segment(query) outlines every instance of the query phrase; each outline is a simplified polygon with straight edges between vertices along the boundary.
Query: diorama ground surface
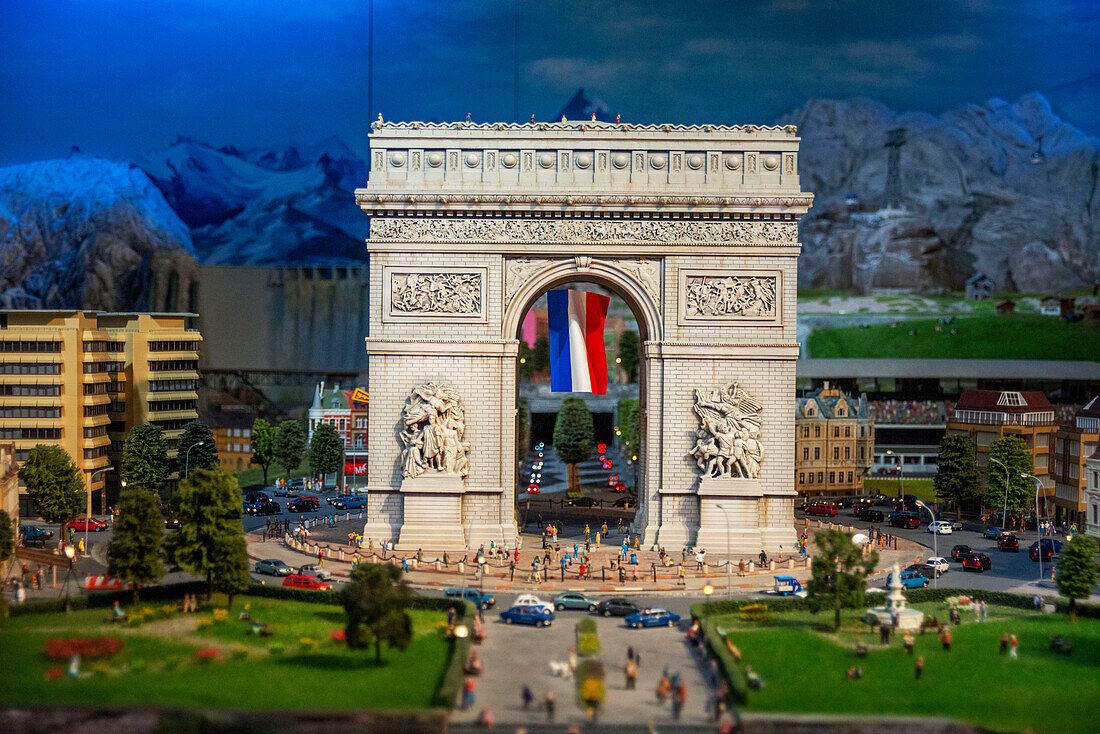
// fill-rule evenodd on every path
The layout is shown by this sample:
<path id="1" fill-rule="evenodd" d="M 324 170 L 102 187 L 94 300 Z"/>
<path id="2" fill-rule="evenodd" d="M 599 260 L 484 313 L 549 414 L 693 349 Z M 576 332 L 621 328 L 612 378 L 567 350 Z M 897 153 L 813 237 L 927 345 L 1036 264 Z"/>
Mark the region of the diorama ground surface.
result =
<path id="1" fill-rule="evenodd" d="M 865 489 L 870 492 L 883 494 L 889 498 L 897 497 L 900 492 L 907 495 L 912 495 L 925 502 L 933 502 L 937 501 L 934 490 L 933 479 L 921 479 L 906 478 L 901 482 L 896 478 L 869 478 L 864 480 Z"/>
<path id="2" fill-rule="evenodd" d="M 1032 313 L 1016 313 L 1001 315 L 988 314 L 954 317 L 950 324 L 941 324 L 938 319 L 901 320 L 890 323 L 815 329 L 809 339 L 809 353 L 815 358 L 886 358 L 890 359 L 929 358 L 1051 360 L 1095 360 L 1100 350 L 1100 326 L 1093 322 L 1067 323 L 1059 318 Z"/>
<path id="3" fill-rule="evenodd" d="M 110 609 L 92 609 L 63 613 L 31 614 L 8 619 L 0 627 L 0 644 L 5 664 L 0 671 L 0 705 L 70 704 L 147 705 L 237 709 L 419 709 L 432 707 L 450 656 L 450 645 L 436 630 L 446 616 L 436 611 L 412 610 L 415 637 L 405 652 L 382 647 L 382 665 L 375 665 L 373 649 L 350 651 L 344 643 L 329 639 L 333 631 L 344 629 L 344 613 L 340 606 L 238 596 L 233 609 L 219 622 L 213 610 L 226 604 L 215 596 L 215 604 L 195 614 L 182 615 L 158 604 L 138 605 L 151 611 L 141 626 L 110 622 Z M 82 660 L 80 677 L 69 677 L 67 661 L 49 660 L 43 649 L 49 639 L 112 636 L 124 641 L 124 649 L 109 658 Z M 252 620 L 262 621 L 274 634 L 269 638 L 251 634 L 251 622 L 238 619 L 246 603 Z M 196 653 L 201 649 L 216 651 L 218 660 L 202 662 Z M 58 668 L 66 672 L 62 677 L 50 680 L 47 672 Z"/>
<path id="4" fill-rule="evenodd" d="M 975 623 L 969 610 L 963 612 L 962 624 L 952 629 L 954 643 L 945 651 L 934 630 L 917 636 L 913 656 L 906 654 L 901 635 L 894 635 L 887 646 L 880 645 L 878 635 L 869 633 L 857 610 L 844 610 L 840 634 L 832 633 L 832 613 L 787 612 L 775 614 L 769 622 L 744 622 L 736 614 L 711 617 L 718 627 L 726 630 L 741 653 L 741 665 L 748 665 L 766 681 L 763 689 L 750 691 L 746 709 L 753 711 L 889 714 L 950 717 L 1002 731 L 1095 732 L 1096 721 L 1091 712 L 1100 701 L 1100 621 L 1080 618 L 1071 626 L 1064 615 L 1040 615 L 1007 607 L 990 606 L 988 621 Z M 1049 651 L 1049 639 L 1060 633 L 1075 647 L 1069 657 Z M 945 602 L 912 605 L 944 622 L 949 617 Z M 999 652 L 1003 634 L 1016 635 L 1019 641 L 1017 660 Z M 863 659 L 856 656 L 855 646 L 861 639 L 870 649 Z M 862 665 L 862 679 L 848 679 L 848 668 Z M 915 680 L 915 664 L 922 655 L 925 663 L 921 679 Z"/>

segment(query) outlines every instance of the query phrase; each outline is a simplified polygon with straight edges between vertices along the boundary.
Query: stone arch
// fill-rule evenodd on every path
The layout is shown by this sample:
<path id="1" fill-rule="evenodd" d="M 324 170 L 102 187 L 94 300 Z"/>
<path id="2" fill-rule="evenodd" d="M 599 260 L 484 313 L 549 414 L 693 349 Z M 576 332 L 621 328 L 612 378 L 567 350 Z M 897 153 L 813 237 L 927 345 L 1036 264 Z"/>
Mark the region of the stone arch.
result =
<path id="1" fill-rule="evenodd" d="M 575 282 L 587 282 L 602 286 L 613 292 L 625 301 L 639 321 L 641 341 L 661 341 L 663 332 L 659 303 L 647 291 L 643 284 L 617 261 L 592 259 L 587 263 L 577 264 L 577 258 L 549 260 L 538 270 L 529 276 L 521 287 L 510 295 L 504 312 L 501 338 L 507 340 L 515 339 L 525 313 L 543 293 L 557 286 Z"/>

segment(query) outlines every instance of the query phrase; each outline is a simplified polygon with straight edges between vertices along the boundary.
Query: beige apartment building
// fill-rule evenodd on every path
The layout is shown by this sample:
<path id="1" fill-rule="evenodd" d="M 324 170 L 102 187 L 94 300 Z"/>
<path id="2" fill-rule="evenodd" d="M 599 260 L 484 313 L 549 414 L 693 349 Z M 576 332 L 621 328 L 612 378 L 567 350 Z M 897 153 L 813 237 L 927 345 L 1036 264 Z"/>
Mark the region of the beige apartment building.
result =
<path id="1" fill-rule="evenodd" d="M 193 314 L 125 313 L 66 311 L 0 311 L 0 441 L 14 443 L 16 460 L 22 462 L 31 448 L 38 443 L 57 444 L 66 450 L 83 473 L 92 511 L 100 514 L 116 501 L 119 488 L 118 470 L 124 439 L 131 427 L 151 422 L 164 428 L 172 457 L 183 425 L 197 418 L 198 356 L 201 334 L 187 325 Z M 22 492 L 19 499 L 21 515 L 33 515 L 29 499 Z"/>
<path id="2" fill-rule="evenodd" d="M 983 474 L 989 470 L 1002 471 L 996 464 L 990 466 L 989 451 L 993 442 L 1001 437 L 1015 435 L 1023 439 L 1034 462 L 1034 473 L 1042 485 L 1040 500 L 1046 507 L 1042 514 L 1053 513 L 1054 482 L 1050 472 L 1051 446 L 1058 427 L 1053 407 L 1041 391 L 964 390 L 947 421 L 946 434 L 968 434 L 975 443 L 977 466 Z"/>
<path id="3" fill-rule="evenodd" d="M 825 382 L 824 386 L 798 399 L 795 426 L 795 485 L 798 492 L 805 498 L 847 496 L 863 494 L 865 476 L 873 463 L 874 453 L 874 425 L 866 396 L 854 399 Z"/>
<path id="4" fill-rule="evenodd" d="M 1100 435 L 1100 397 L 1093 397 L 1076 415 L 1072 424 L 1061 426 L 1056 432 L 1053 450 L 1054 510 L 1056 523 L 1077 524 L 1081 530 L 1085 521 L 1087 499 L 1086 495 L 1088 475 L 1086 469 L 1086 461 L 1096 452 Z"/>

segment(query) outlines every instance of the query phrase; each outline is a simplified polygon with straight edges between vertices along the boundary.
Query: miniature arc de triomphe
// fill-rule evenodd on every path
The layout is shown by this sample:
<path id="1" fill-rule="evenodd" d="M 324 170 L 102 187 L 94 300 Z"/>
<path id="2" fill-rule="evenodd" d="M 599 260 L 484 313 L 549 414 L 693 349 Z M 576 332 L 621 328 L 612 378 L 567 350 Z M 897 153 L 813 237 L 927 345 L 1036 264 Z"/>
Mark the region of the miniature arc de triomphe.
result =
<path id="1" fill-rule="evenodd" d="M 373 123 L 369 184 L 355 193 L 370 221 L 369 443 L 368 519 L 363 536 L 403 549 L 453 550 L 516 542 L 516 416 L 518 333 L 525 311 L 547 290 L 575 282 L 596 283 L 624 298 L 636 317 L 644 352 L 639 380 L 643 433 L 634 528 L 645 547 L 697 545 L 716 553 L 752 554 L 781 545 L 793 550 L 796 322 L 797 224 L 813 200 L 799 188 L 797 132 L 794 127 L 635 125 L 589 122 L 510 124 L 383 123 Z"/>

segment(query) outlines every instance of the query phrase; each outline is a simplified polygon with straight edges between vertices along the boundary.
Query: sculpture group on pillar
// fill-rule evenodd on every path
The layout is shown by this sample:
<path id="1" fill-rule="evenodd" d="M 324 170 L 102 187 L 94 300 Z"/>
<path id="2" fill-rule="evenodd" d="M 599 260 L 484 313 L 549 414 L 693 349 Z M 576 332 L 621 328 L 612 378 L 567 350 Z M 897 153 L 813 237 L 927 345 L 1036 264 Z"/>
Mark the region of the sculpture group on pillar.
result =
<path id="1" fill-rule="evenodd" d="M 728 388 L 715 390 L 704 396 L 698 390 L 694 390 L 695 402 L 693 409 L 701 424 L 696 433 L 696 444 L 688 454 L 695 459 L 706 478 L 758 478 L 762 460 L 761 429 L 761 416 L 762 404 L 734 383 Z"/>
<path id="2" fill-rule="evenodd" d="M 441 473 L 466 477 L 468 473 L 468 454 L 470 446 L 464 440 L 465 423 L 462 402 L 457 390 L 448 385 L 431 382 L 415 387 L 405 405 L 402 416 L 403 431 L 398 435 L 403 445 L 402 458 L 402 472 L 405 477 L 416 478 L 429 469 L 433 469 Z"/>

